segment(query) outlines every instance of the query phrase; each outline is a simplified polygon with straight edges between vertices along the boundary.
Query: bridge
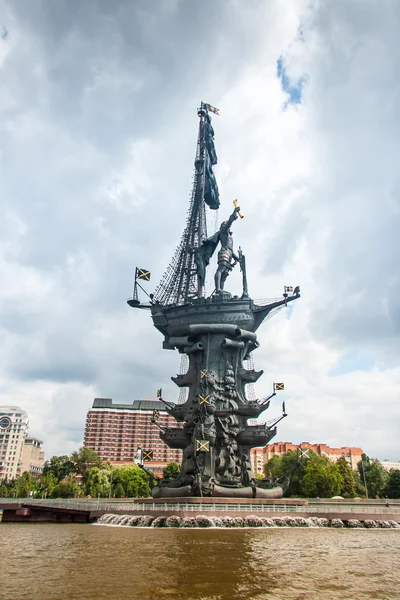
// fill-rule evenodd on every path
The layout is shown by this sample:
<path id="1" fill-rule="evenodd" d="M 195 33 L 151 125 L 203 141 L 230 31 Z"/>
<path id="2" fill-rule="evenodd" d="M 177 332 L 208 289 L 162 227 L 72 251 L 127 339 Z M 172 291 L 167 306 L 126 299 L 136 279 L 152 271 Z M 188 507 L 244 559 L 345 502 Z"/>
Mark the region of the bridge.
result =
<path id="1" fill-rule="evenodd" d="M 400 523 L 400 500 L 368 500 L 286 499 L 274 500 L 254 499 L 247 503 L 230 498 L 190 498 L 168 499 L 164 501 L 148 499 L 60 499 L 0 498 L 0 513 L 2 522 L 48 522 L 71 523 L 93 523 L 102 515 L 107 513 L 137 515 L 150 514 L 155 517 L 167 514 L 174 514 L 182 517 L 200 514 L 208 514 L 212 516 L 239 516 L 239 514 L 257 514 L 263 516 L 288 516 L 300 516 L 307 517 L 314 516 L 331 518 L 367 520 L 394 520 Z"/>

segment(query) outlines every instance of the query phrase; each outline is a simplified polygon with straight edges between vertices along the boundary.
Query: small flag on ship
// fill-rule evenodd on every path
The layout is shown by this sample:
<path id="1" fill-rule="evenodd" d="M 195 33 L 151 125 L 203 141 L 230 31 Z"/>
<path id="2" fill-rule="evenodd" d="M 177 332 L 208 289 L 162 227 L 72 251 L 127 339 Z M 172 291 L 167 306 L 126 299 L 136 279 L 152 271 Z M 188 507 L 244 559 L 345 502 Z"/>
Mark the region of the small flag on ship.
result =
<path id="1" fill-rule="evenodd" d="M 284 293 L 293 292 L 293 286 L 284 286 Z"/>
<path id="2" fill-rule="evenodd" d="M 310 449 L 304 448 L 299 448 L 298 451 L 298 459 L 301 459 L 310 458 Z"/>
<path id="3" fill-rule="evenodd" d="M 152 461 L 153 459 L 153 450 L 151 449 L 147 450 L 143 450 L 142 453 L 143 451 L 142 457 L 143 461 Z"/>
<path id="4" fill-rule="evenodd" d="M 159 418 L 160 418 L 160 411 L 156 409 L 155 410 L 154 408 L 153 413 L 152 419 L 155 420 Z"/>
<path id="5" fill-rule="evenodd" d="M 208 395 L 205 397 L 204 398 L 201 394 L 200 396 L 199 394 L 200 404 L 210 404 L 209 399 L 209 395 Z"/>
<path id="6" fill-rule="evenodd" d="M 196 444 L 195 449 L 196 447 L 196 453 L 201 452 L 208 452 L 210 451 L 209 442 L 208 440 L 196 440 Z"/>
<path id="7" fill-rule="evenodd" d="M 148 270 L 136 267 L 136 271 L 135 278 L 137 279 L 141 279 L 146 281 L 150 281 L 150 278 L 151 274 Z"/>
<path id="8" fill-rule="evenodd" d="M 157 398 L 161 398 L 162 396 L 162 388 L 161 388 L 157 390 Z"/>
<path id="9" fill-rule="evenodd" d="M 274 383 L 274 391 L 283 391 L 284 389 L 284 383 Z"/>
<path id="10" fill-rule="evenodd" d="M 205 103 L 204 106 L 206 109 L 207 110 L 214 113 L 215 114 L 219 115 L 219 109 L 215 107 L 210 105 L 210 104 Z"/>

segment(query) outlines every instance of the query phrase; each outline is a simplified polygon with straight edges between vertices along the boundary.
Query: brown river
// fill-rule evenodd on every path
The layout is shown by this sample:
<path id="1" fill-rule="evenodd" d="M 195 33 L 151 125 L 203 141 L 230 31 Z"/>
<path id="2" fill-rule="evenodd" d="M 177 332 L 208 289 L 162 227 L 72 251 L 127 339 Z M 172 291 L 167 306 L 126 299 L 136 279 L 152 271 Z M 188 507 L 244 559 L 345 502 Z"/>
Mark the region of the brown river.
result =
<path id="1" fill-rule="evenodd" d="M 4 524 L 0 525 L 0 598 L 7 600 L 144 600 L 161 599 L 226 600 L 230 599 L 279 600 L 400 600 L 400 530 L 273 529 L 205 530 L 159 529 L 60 524 Z"/>

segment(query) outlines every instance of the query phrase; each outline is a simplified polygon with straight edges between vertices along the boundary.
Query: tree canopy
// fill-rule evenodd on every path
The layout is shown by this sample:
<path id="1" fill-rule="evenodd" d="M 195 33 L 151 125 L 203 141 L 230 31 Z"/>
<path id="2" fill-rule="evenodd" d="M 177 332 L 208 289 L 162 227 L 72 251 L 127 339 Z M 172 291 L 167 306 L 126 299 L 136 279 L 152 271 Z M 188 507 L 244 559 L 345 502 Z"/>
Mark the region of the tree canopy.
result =
<path id="1" fill-rule="evenodd" d="M 163 478 L 167 480 L 171 480 L 177 478 L 180 472 L 180 467 L 179 463 L 172 461 L 173 462 L 169 462 L 163 470 Z"/>
<path id="2" fill-rule="evenodd" d="M 66 455 L 60 456 L 54 456 L 44 463 L 43 471 L 43 475 L 50 473 L 59 481 L 71 474 L 74 470 L 74 465 L 70 457 Z"/>
<path id="3" fill-rule="evenodd" d="M 278 483 L 285 475 L 290 474 L 290 484 L 286 494 L 289 497 L 298 497 L 302 495 L 302 488 L 301 483 L 303 474 L 302 470 L 308 459 L 309 458 L 304 459 L 300 464 L 297 452 L 290 451 L 282 455 L 275 455 L 264 465 L 264 472 L 266 477 L 273 480 Z"/>
<path id="4" fill-rule="evenodd" d="M 389 473 L 388 479 L 384 491 L 386 497 L 396 499 L 400 498 L 400 470 L 396 470 L 392 469 Z"/>
<path id="5" fill-rule="evenodd" d="M 389 475 L 378 460 L 370 459 L 367 455 L 363 454 L 362 459 L 358 464 L 358 468 L 361 479 L 366 481 L 369 497 L 373 498 L 382 496 L 389 479 Z"/>
<path id="6" fill-rule="evenodd" d="M 343 481 L 341 485 L 340 495 L 346 498 L 351 498 L 363 496 L 365 494 L 365 490 L 360 479 L 358 472 L 354 471 L 344 456 L 342 456 L 337 462 L 338 469 Z"/>
<path id="7" fill-rule="evenodd" d="M 45 462 L 42 474 L 33 478 L 27 471 L 17 478 L 0 482 L 0 497 L 72 498 L 77 497 L 149 497 L 151 492 L 151 478 L 143 469 L 133 464 L 117 467 L 102 461 L 92 449 L 81 448 L 70 455 L 54 456 Z M 280 483 L 289 473 L 290 484 L 285 494 L 288 497 L 330 497 L 338 495 L 348 498 L 365 495 L 364 474 L 369 498 L 381 497 L 400 498 L 400 470 L 393 470 L 388 474 L 379 461 L 364 455 L 358 465 L 358 471 L 354 471 L 343 455 L 335 464 L 327 458 L 309 451 L 307 456 L 299 459 L 297 452 L 290 451 L 285 454 L 273 456 L 264 466 L 265 477 L 271 479 L 273 483 Z M 175 479 L 180 473 L 180 464 L 171 461 L 163 470 L 163 479 Z"/>
<path id="8" fill-rule="evenodd" d="M 42 474 L 34 478 L 27 472 L 12 480 L 6 480 L 0 483 L 0 497 L 25 497 L 32 496 L 38 498 L 69 498 L 89 496 L 93 498 L 98 497 L 149 497 L 151 492 L 151 484 L 149 475 L 142 469 L 136 465 L 127 465 L 119 467 L 113 467 L 107 462 L 102 462 L 99 457 L 93 450 L 86 448 L 81 448 L 68 456 L 54 456 L 45 462 Z"/>
<path id="9" fill-rule="evenodd" d="M 290 484 L 285 494 L 288 497 L 330 497 L 338 495 L 348 498 L 364 495 L 364 490 L 358 472 L 354 471 L 344 456 L 335 463 L 331 461 L 326 457 L 321 456 L 309 450 L 306 456 L 299 458 L 298 452 L 290 451 L 285 454 L 273 456 L 266 464 L 264 468 L 265 476 L 278 484 L 288 473 L 290 477 Z"/>
<path id="10" fill-rule="evenodd" d="M 337 464 L 330 461 L 327 457 L 321 456 L 315 454 L 308 460 L 304 470 L 304 475 L 302 479 L 302 488 L 303 494 L 307 497 L 317 497 L 328 498 L 340 494 L 342 488 L 343 480 Z"/>

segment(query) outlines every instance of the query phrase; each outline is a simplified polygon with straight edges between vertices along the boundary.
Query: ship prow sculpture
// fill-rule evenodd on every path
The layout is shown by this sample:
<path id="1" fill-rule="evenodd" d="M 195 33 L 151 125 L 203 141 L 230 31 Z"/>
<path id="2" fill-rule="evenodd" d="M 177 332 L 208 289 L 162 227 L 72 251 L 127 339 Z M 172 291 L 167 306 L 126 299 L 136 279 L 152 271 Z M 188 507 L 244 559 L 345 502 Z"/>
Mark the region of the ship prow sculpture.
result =
<path id="1" fill-rule="evenodd" d="M 219 193 L 213 169 L 217 161 L 210 113 L 218 113 L 218 109 L 202 102 L 198 110 L 199 124 L 193 189 L 184 233 L 171 262 L 159 285 L 146 303 L 139 301 L 138 287 L 144 291 L 141 282 L 150 280 L 150 273 L 144 269 L 136 269 L 133 298 L 127 301 L 131 307 L 150 309 L 154 325 L 164 336 L 163 349 L 176 349 L 188 358 L 187 372 L 171 378 L 178 387 L 188 389 L 187 400 L 179 405 L 163 401 L 161 389 L 158 395 L 165 405 L 167 412 L 177 420 L 177 427 L 161 428 L 160 437 L 170 447 L 184 450 L 180 474 L 175 480 L 159 480 L 152 491 L 153 497 L 212 496 L 246 498 L 280 498 L 286 484 L 256 479 L 252 469 L 250 453 L 251 448 L 265 446 L 276 434 L 276 424 L 287 415 L 283 406 L 283 415 L 264 424 L 248 424 L 249 419 L 256 419 L 269 407 L 270 399 L 283 384 L 274 384 L 273 394 L 262 401 L 246 399 L 246 385 L 256 382 L 264 372 L 248 368 L 252 352 L 259 347 L 256 332 L 265 319 L 300 296 L 299 288 L 286 287 L 282 298 L 255 302 L 248 295 L 245 257 L 241 249 L 235 253 L 231 228 L 235 221 L 243 215 L 235 199 L 233 213 L 211 237 L 207 237 L 206 204 L 213 210 L 220 208 Z M 225 290 L 226 279 L 236 264 L 242 271 L 242 296 L 233 296 Z M 209 297 L 204 297 L 206 270 L 217 249 L 217 267 L 214 278 L 215 290 Z"/>

